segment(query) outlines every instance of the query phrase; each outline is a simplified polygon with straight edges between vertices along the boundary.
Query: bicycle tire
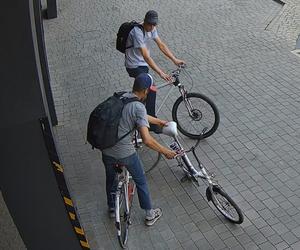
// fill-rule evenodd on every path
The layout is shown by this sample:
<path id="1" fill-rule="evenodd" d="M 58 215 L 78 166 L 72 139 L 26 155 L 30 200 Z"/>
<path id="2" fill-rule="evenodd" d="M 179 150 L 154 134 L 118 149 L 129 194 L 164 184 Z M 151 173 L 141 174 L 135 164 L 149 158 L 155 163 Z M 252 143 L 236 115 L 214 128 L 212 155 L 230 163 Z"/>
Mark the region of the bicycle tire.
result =
<path id="1" fill-rule="evenodd" d="M 190 116 L 188 112 L 182 96 L 177 99 L 174 104 L 172 110 L 172 116 L 173 120 L 177 123 L 177 127 L 180 132 L 186 136 L 192 139 L 200 139 L 201 133 L 204 128 L 207 127 L 207 131 L 203 134 L 202 138 L 206 138 L 212 135 L 217 129 L 219 125 L 220 119 L 219 111 L 214 103 L 206 96 L 202 94 L 198 93 L 188 93 L 187 98 L 192 104 L 195 108 L 192 110 L 193 114 L 193 117 Z M 185 124 L 191 127 L 190 129 L 185 128 Z M 195 105 L 200 105 L 201 109 L 197 106 L 196 108 Z M 185 118 L 180 116 L 184 115 Z M 202 109 L 206 108 L 207 110 Z"/>
<path id="2" fill-rule="evenodd" d="M 128 239 L 129 227 L 130 222 L 129 219 L 129 212 L 127 209 L 128 205 L 126 204 L 128 200 L 125 196 L 125 184 L 123 184 L 119 193 L 120 194 L 116 196 L 116 206 L 118 203 L 118 209 L 115 210 L 117 211 L 118 210 L 119 214 L 116 213 L 116 225 L 118 230 L 118 239 L 119 243 L 122 248 L 126 248 L 127 243 Z"/>
<path id="3" fill-rule="evenodd" d="M 213 194 L 211 194 L 211 189 L 208 187 L 206 191 L 206 194 L 209 201 L 211 200 L 214 205 L 217 209 L 226 219 L 235 224 L 240 224 L 244 221 L 244 217 L 242 211 L 229 195 L 221 188 L 218 186 L 213 186 Z M 229 205 L 233 208 L 231 209 L 228 212 Z M 235 214 L 234 216 L 231 212 L 232 210 Z M 224 200 L 222 202 L 221 198 L 222 199 Z"/>
<path id="4" fill-rule="evenodd" d="M 149 173 L 152 170 L 157 166 L 159 162 L 162 157 L 161 153 L 155 151 L 147 147 L 146 145 L 142 144 L 137 148 L 137 152 L 143 166 L 145 173 Z"/>

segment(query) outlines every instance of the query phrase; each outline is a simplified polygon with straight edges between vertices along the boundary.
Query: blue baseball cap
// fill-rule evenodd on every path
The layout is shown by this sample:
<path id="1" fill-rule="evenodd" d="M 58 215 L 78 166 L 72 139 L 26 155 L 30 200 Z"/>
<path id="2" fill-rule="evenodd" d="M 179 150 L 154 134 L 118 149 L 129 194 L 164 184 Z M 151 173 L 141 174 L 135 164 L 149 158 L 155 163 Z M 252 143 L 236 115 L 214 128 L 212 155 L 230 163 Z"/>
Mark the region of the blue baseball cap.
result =
<path id="1" fill-rule="evenodd" d="M 153 83 L 153 79 L 151 75 L 147 73 L 143 73 L 139 74 L 135 79 L 134 82 L 134 88 L 137 89 L 143 90 L 146 89 L 150 88 Z"/>

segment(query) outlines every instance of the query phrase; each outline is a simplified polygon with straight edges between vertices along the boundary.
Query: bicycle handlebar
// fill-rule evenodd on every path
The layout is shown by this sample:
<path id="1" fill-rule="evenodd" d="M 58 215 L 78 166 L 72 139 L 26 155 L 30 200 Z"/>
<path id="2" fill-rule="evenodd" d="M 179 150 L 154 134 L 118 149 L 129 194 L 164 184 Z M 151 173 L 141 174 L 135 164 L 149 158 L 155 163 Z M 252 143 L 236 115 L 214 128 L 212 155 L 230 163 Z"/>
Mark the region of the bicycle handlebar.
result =
<path id="1" fill-rule="evenodd" d="M 183 63 L 179 65 L 176 70 L 173 70 L 170 75 L 173 77 L 179 76 L 178 75 L 182 72 L 180 71 L 186 67 L 186 64 L 183 64 Z"/>

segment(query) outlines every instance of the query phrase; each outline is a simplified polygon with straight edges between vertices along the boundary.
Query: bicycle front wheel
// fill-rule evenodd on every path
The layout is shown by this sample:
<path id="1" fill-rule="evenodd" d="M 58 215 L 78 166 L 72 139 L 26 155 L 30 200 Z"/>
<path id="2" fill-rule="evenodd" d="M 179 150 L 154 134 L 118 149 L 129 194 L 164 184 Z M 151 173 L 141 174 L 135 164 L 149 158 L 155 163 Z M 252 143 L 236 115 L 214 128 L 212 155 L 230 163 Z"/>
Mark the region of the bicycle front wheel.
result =
<path id="1" fill-rule="evenodd" d="M 149 148 L 144 144 L 141 143 L 137 149 L 137 151 L 139 158 L 141 161 L 144 168 L 145 173 L 148 173 L 156 167 L 162 157 L 162 156 L 160 153 L 153 150 Z"/>
<path id="2" fill-rule="evenodd" d="M 123 184 L 121 189 L 116 196 L 116 202 L 115 200 L 116 210 L 116 223 L 118 239 L 121 247 L 126 248 L 127 243 L 128 239 L 129 227 L 130 222 L 129 215 L 130 217 L 129 211 L 128 196 L 125 184 Z"/>
<path id="3" fill-rule="evenodd" d="M 211 189 L 208 187 L 206 191 L 207 198 L 212 201 L 214 205 L 221 214 L 227 219 L 231 222 L 236 224 L 240 224 L 244 221 L 244 217 L 241 210 L 237 205 L 225 191 L 218 186 L 213 186 L 212 191 L 213 189 L 213 194 L 211 193 Z"/>
<path id="4" fill-rule="evenodd" d="M 202 94 L 198 93 L 188 93 L 185 100 L 182 96 L 177 99 L 173 106 L 172 111 L 172 116 L 173 120 L 177 123 L 178 130 L 183 134 L 188 137 L 194 139 L 199 139 L 203 129 L 206 127 L 207 131 L 204 133 L 203 138 L 209 137 L 211 135 L 217 130 L 219 124 L 220 118 L 218 110 L 216 106 L 209 98 Z"/>

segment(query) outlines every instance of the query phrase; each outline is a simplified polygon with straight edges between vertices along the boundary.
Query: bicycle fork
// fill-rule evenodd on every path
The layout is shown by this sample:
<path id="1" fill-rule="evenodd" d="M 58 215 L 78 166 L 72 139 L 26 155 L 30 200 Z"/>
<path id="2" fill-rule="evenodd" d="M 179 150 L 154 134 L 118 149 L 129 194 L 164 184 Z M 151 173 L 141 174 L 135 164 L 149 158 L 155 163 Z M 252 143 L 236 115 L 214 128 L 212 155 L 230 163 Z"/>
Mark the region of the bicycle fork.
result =
<path id="1" fill-rule="evenodd" d="M 185 105 L 188 111 L 190 117 L 193 117 L 193 112 L 192 112 L 194 109 L 191 103 L 187 97 L 187 91 L 183 88 L 185 87 L 180 85 L 179 87 L 179 91 L 183 99 Z"/>

